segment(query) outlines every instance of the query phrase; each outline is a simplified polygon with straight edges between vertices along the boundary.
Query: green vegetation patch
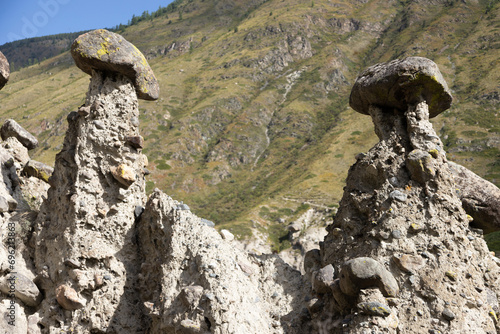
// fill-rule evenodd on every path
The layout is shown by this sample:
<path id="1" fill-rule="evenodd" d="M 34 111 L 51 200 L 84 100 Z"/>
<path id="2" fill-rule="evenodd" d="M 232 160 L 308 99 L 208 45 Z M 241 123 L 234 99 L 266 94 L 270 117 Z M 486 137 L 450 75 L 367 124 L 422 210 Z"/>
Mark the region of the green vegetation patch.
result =
<path id="1" fill-rule="evenodd" d="M 163 160 L 155 160 L 156 168 L 162 170 L 168 170 L 172 168 L 172 167 Z"/>
<path id="2" fill-rule="evenodd" d="M 499 252 L 500 252 L 500 231 L 498 231 L 485 235 L 485 239 L 487 244 L 490 251 Z"/>
<path id="3" fill-rule="evenodd" d="M 286 249 L 291 247 L 291 243 L 290 243 L 288 235 L 288 231 L 284 225 L 278 224 L 274 224 L 269 226 L 268 230 L 269 240 L 271 244 L 271 248 L 273 252 L 280 252 Z"/>

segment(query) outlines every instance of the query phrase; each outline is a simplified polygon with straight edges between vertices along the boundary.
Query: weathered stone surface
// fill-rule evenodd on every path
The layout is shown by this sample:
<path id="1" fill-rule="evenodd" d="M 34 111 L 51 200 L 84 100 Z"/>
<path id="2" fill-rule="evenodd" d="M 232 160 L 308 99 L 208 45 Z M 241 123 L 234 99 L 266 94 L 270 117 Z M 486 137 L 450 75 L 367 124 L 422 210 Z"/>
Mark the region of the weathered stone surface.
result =
<path id="1" fill-rule="evenodd" d="M 220 232 L 220 233 L 223 238 L 224 239 L 229 241 L 234 240 L 234 235 L 229 231 L 225 229 L 222 229 Z"/>
<path id="2" fill-rule="evenodd" d="M 324 295 L 325 311 L 317 315 L 317 319 L 330 318 L 332 325 L 324 321 L 313 322 L 318 332 L 357 334 L 366 332 L 411 333 L 496 333 L 500 329 L 487 310 L 496 306 L 485 305 L 488 298 L 487 287 L 498 297 L 500 270 L 482 238 L 469 226 L 470 220 L 462 207 L 453 175 L 441 142 L 429 120 L 429 100 L 408 103 L 403 95 L 404 113 L 395 106 L 369 105 L 368 109 L 380 141 L 365 154 L 358 156 L 356 163 L 349 170 L 343 196 L 333 223 L 327 227 L 328 234 L 321 245 L 322 265 L 331 264 L 340 272 L 339 284 L 333 283 L 331 297 Z M 351 312 L 357 304 L 377 302 L 390 307 L 391 315 L 374 318 L 366 312 Z M 380 282 L 384 270 L 388 270 L 399 290 L 396 298 L 377 297 L 376 292 L 389 296 Z M 373 268 L 364 273 L 363 263 L 356 269 L 340 265 L 361 258 L 373 261 Z M 414 96 L 421 94 L 419 87 L 413 87 L 416 91 Z M 384 92 L 390 101 L 390 92 Z"/>
<path id="3" fill-rule="evenodd" d="M 487 233 L 500 230 L 500 189 L 490 182 L 480 177 L 476 174 L 464 167 L 455 163 L 449 161 L 448 163 L 453 174 L 456 185 L 460 192 L 460 198 L 464 209 L 474 220 L 474 224 L 476 224 Z"/>
<path id="4" fill-rule="evenodd" d="M 119 73 L 129 78 L 134 84 L 138 98 L 148 100 L 156 100 L 159 96 L 159 85 L 145 57 L 134 45 L 127 41 L 121 36 L 103 29 L 98 29 L 79 36 L 72 45 L 71 49 L 71 53 L 76 64 L 81 70 L 90 75 L 92 75 L 93 70 L 105 72 L 114 72 Z"/>
<path id="5" fill-rule="evenodd" d="M 56 297 L 57 301 L 64 309 L 72 311 L 85 307 L 86 302 L 84 299 L 79 297 L 76 291 L 72 288 L 66 285 L 60 285 L 56 290 Z"/>
<path id="6" fill-rule="evenodd" d="M 201 327 L 200 323 L 187 319 L 180 321 L 180 329 L 178 332 L 182 334 L 192 334 L 201 333 Z"/>
<path id="7" fill-rule="evenodd" d="M 356 296 L 360 289 L 372 287 L 378 287 L 386 297 L 396 297 L 399 291 L 399 287 L 397 282 L 391 273 L 381 264 L 373 259 L 366 257 L 361 257 L 347 261 L 342 267 L 340 274 L 340 287 L 345 294 L 351 296 Z"/>
<path id="8" fill-rule="evenodd" d="M 416 104 L 424 100 L 429 106 L 430 117 L 434 117 L 450 107 L 452 99 L 451 93 L 436 64 L 428 59 L 420 57 L 409 57 L 402 60 L 395 60 L 385 63 L 377 64 L 368 68 L 359 75 L 353 87 L 350 97 L 350 106 L 355 110 L 364 114 L 369 114 L 368 109 L 371 104 L 387 110 L 397 109 L 404 112 L 409 104 Z"/>
<path id="9" fill-rule="evenodd" d="M 16 210 L 18 204 L 16 200 L 11 196 L 7 194 L 2 194 L 4 195 L 0 195 L 0 212 L 10 212 Z"/>
<path id="10" fill-rule="evenodd" d="M 0 302 L 0 328 L 2 331 L 2 333 L 11 334 L 26 334 L 28 329 L 26 315 L 23 307 L 22 307 L 14 301 L 13 303 L 11 299 L 5 299 Z"/>
<path id="11" fill-rule="evenodd" d="M 29 150 L 36 148 L 38 145 L 38 140 L 30 133 L 18 124 L 15 120 L 11 119 L 7 119 L 4 123 L 0 130 L 0 134 L 3 141 L 10 137 L 14 137 L 17 139 Z"/>
<path id="12" fill-rule="evenodd" d="M 132 333 L 141 332 L 147 326 L 141 313 L 143 307 L 139 302 L 139 293 L 136 288 L 141 262 L 138 254 L 135 231 L 136 217 L 134 211 L 137 206 L 143 206 L 146 201 L 142 154 L 127 145 L 114 146 L 116 142 L 124 143 L 126 135 L 139 135 L 139 129 L 129 120 L 139 116 L 137 95 L 132 81 L 121 74 L 101 75 L 97 72 L 91 78 L 85 106 L 91 106 L 91 113 L 84 117 L 75 112 L 68 114 L 68 127 L 61 152 L 57 154 L 50 188 L 34 225 L 33 239 L 36 270 L 39 278 L 38 283 L 45 296 L 39 308 L 45 332 L 58 331 L 85 333 L 99 332 Z M 77 312 L 79 316 L 70 316 L 68 312 L 53 312 L 53 304 L 56 299 L 55 292 L 60 285 L 70 286 L 79 292 L 87 303 Z M 136 175 L 135 181 L 126 188 L 111 175 L 110 168 L 126 163 Z M 64 263 L 69 259 L 79 260 L 81 267 L 77 269 Z M 98 129 L 93 121 L 99 121 L 102 127 Z"/>
<path id="13" fill-rule="evenodd" d="M 19 179 L 16 172 L 15 162 L 14 158 L 10 155 L 8 151 L 1 146 L 0 147 L 0 212 L 11 212 L 16 210 L 18 204 L 17 200 L 13 197 L 18 189 L 19 183 Z"/>
<path id="14" fill-rule="evenodd" d="M 186 306 L 193 308 L 193 309 L 197 307 L 200 300 L 203 294 L 203 287 L 201 286 L 189 286 L 182 289 L 181 296 Z"/>
<path id="15" fill-rule="evenodd" d="M 415 272 L 420 269 L 426 264 L 421 256 L 416 256 L 405 254 L 404 254 L 400 256 L 394 256 L 394 260 L 396 263 L 403 271 L 411 273 L 411 272 Z"/>
<path id="16" fill-rule="evenodd" d="M 141 281 L 139 285 L 143 302 L 152 304 L 159 310 L 157 315 L 153 309 L 147 311 L 146 316 L 151 318 L 150 333 L 185 331 L 187 327 L 179 325 L 184 321 L 194 325 L 202 333 L 211 332 L 224 334 L 235 333 L 270 333 L 269 327 L 273 320 L 285 317 L 290 320 L 276 324 L 276 333 L 309 333 L 307 326 L 302 327 L 298 326 L 299 318 L 306 292 L 296 288 L 300 284 L 304 284 L 300 273 L 292 269 L 276 256 L 249 256 L 222 238 L 216 230 L 207 226 L 189 210 L 182 210 L 180 204 L 156 189 L 150 197 L 138 225 L 138 240 L 144 261 L 141 266 Z M 251 276 L 238 268 L 256 267 Z"/>
<path id="17" fill-rule="evenodd" d="M 36 313 L 29 316 L 28 317 L 28 322 L 27 327 L 28 325 L 27 334 L 42 334 L 40 327 L 39 328 L 38 324 L 40 320 L 40 317 L 38 313 Z"/>
<path id="18" fill-rule="evenodd" d="M 428 153 L 418 149 L 411 151 L 408 155 L 406 159 L 408 169 L 411 175 L 412 179 L 422 184 L 423 184 L 433 178 L 436 174 L 436 169 L 433 164 L 433 160 L 432 156 Z"/>
<path id="19" fill-rule="evenodd" d="M 23 145 L 19 141 L 16 137 L 8 137 L 7 139 L 3 141 L 0 145 L 8 151 L 16 161 L 20 163 L 21 167 L 22 167 L 27 164 L 30 159 L 28 152 L 28 149 Z"/>
<path id="20" fill-rule="evenodd" d="M 10 76 L 10 67 L 8 61 L 2 52 L 0 52 L 0 89 L 2 89 L 8 81 Z"/>
<path id="21" fill-rule="evenodd" d="M 52 174 L 54 170 L 53 167 L 47 165 L 43 163 L 33 160 L 29 160 L 29 162 L 24 166 L 23 171 L 22 173 L 27 176 L 32 176 L 40 179 L 46 182 L 47 183 L 49 183 L 49 179 Z"/>
<path id="22" fill-rule="evenodd" d="M 19 273 L 11 274 L 0 278 L 0 291 L 8 295 L 10 290 L 14 290 L 16 298 L 22 301 L 27 306 L 35 307 L 41 303 L 42 299 L 42 295 L 37 286 L 29 278 Z"/>

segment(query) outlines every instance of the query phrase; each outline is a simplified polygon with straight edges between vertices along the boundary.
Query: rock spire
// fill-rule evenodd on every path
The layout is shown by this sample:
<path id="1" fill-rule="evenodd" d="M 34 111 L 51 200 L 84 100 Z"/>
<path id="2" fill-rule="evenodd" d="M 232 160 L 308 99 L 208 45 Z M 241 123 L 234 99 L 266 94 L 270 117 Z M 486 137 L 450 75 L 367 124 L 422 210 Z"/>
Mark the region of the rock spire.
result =
<path id="1" fill-rule="evenodd" d="M 339 210 L 321 247 L 321 266 L 334 265 L 336 275 L 325 294 L 316 292 L 326 306 L 314 316 L 318 328 L 328 328 L 331 333 L 370 333 L 383 331 L 393 333 L 493 333 L 499 329 L 496 320 L 499 271 L 484 241 L 469 226 L 469 220 L 462 207 L 441 141 L 434 131 L 428 119 L 449 107 L 452 97 L 436 65 L 428 59 L 413 57 L 372 66 L 359 76 L 351 92 L 350 103 L 355 110 L 371 116 L 380 141 L 367 154 L 359 154 L 356 162 L 350 169 Z"/>
<path id="2" fill-rule="evenodd" d="M 69 126 L 61 152 L 57 154 L 54 171 L 49 180 L 51 186 L 36 223 L 35 238 L 36 242 L 35 259 L 39 283 L 45 293 L 41 324 L 46 328 L 80 332 L 133 333 L 140 332 L 146 325 L 141 309 L 138 292 L 135 288 L 140 264 L 135 238 L 134 225 L 138 215 L 138 209 L 146 203 L 144 170 L 147 160 L 140 147 L 133 143 L 141 140 L 139 129 L 138 95 L 147 93 L 140 84 L 141 73 L 154 76 L 141 53 L 118 35 L 101 30 L 81 35 L 74 44 L 71 52 L 78 65 L 89 71 L 92 76 L 85 104 L 76 111 L 70 113 L 67 118 Z M 92 53 L 92 46 L 105 43 L 109 54 Z M 156 80 L 148 89 L 158 92 Z M 135 69 L 134 78 L 125 69 Z M 92 57 L 102 55 L 102 62 Z"/>

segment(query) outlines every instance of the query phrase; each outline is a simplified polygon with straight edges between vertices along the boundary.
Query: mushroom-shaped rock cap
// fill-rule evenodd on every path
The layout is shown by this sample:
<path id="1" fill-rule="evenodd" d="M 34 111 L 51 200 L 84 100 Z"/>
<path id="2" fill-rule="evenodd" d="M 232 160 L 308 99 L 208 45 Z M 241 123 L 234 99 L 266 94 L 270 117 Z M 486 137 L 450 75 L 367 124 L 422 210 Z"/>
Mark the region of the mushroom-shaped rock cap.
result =
<path id="1" fill-rule="evenodd" d="M 120 73 L 132 80 L 135 86 L 138 98 L 146 100 L 156 100 L 159 96 L 159 86 L 153 72 L 144 56 L 134 45 L 127 41 L 121 36 L 103 29 L 98 29 L 79 36 L 73 43 L 71 48 L 71 52 L 75 62 L 78 67 L 87 74 L 92 75 L 92 70 L 95 70 Z"/>
<path id="2" fill-rule="evenodd" d="M 2 52 L 0 52 L 0 89 L 2 89 L 5 85 L 9 79 L 10 73 L 10 67 L 8 61 Z"/>
<path id="3" fill-rule="evenodd" d="M 419 57 L 409 57 L 402 60 L 395 60 L 385 63 L 376 64 L 368 68 L 359 75 L 352 89 L 349 103 L 353 109 L 363 114 L 368 114 L 370 104 L 384 109 L 393 108 L 406 112 L 408 105 L 425 101 L 429 107 L 429 114 L 431 118 L 436 116 L 450 107 L 452 100 L 451 94 L 436 64 L 427 58 Z"/>

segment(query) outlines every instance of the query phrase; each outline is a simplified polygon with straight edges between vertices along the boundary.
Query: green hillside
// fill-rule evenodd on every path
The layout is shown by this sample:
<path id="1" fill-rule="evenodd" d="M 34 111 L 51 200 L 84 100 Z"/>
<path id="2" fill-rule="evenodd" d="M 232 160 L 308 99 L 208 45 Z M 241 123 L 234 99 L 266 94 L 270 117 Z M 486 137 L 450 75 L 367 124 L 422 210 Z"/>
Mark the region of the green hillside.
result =
<path id="1" fill-rule="evenodd" d="M 122 28 L 121 33 L 146 55 L 161 85 L 161 98 L 154 102 L 141 101 L 141 128 L 152 173 L 149 177 L 148 188 L 158 187 L 170 195 L 189 204 L 197 214 L 229 228 L 241 236 L 249 234 L 251 222 L 260 229 L 283 233 L 277 218 L 292 219 L 306 208 L 304 202 L 333 208 L 340 199 L 347 171 L 357 153 L 367 151 L 377 140 L 369 117 L 355 113 L 347 106 L 350 89 L 360 70 L 374 63 L 409 56 L 425 56 L 437 62 L 455 97 L 453 108 L 433 120 L 436 128 L 445 144 L 450 158 L 500 186 L 500 63 L 500 1 L 483 1 L 421 0 L 417 1 L 265 0 L 178 0 L 169 10 Z M 33 154 L 34 158 L 50 164 L 60 149 L 66 126 L 65 116 L 83 103 L 90 78 L 72 64 L 70 55 L 66 52 L 13 73 L 9 83 L 0 93 L 1 121 L 13 117 L 38 137 L 42 144 Z"/>

